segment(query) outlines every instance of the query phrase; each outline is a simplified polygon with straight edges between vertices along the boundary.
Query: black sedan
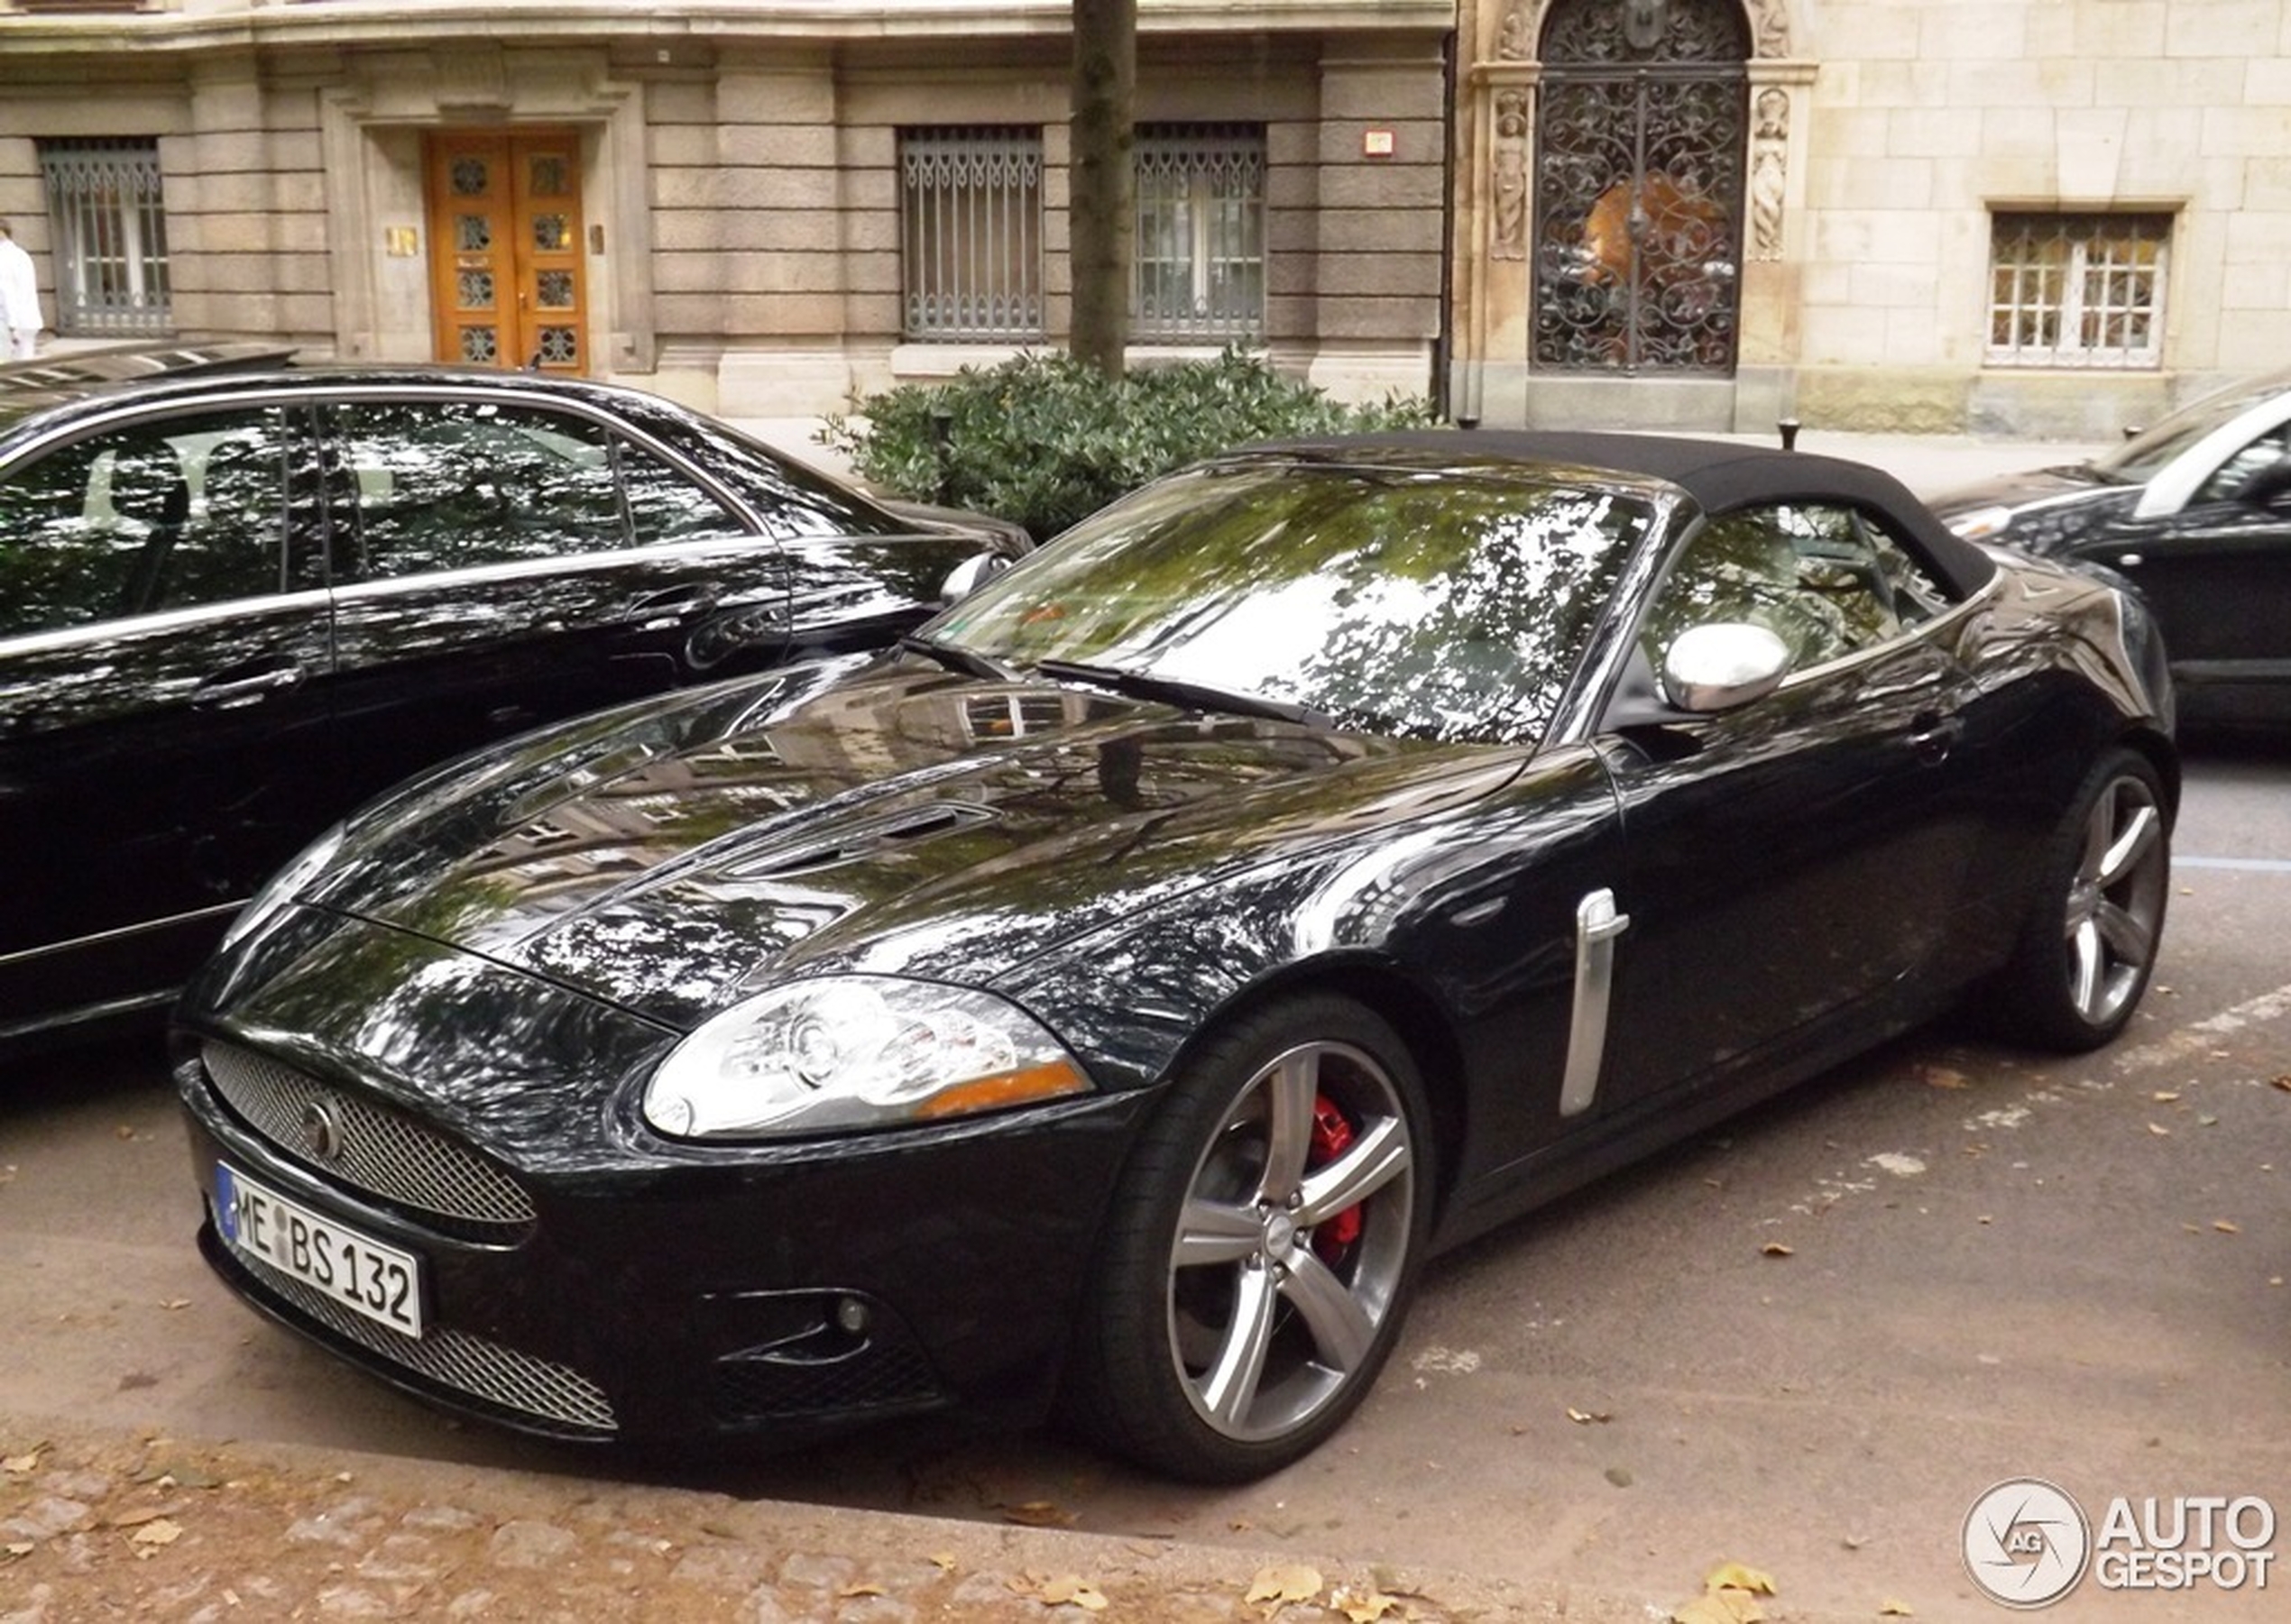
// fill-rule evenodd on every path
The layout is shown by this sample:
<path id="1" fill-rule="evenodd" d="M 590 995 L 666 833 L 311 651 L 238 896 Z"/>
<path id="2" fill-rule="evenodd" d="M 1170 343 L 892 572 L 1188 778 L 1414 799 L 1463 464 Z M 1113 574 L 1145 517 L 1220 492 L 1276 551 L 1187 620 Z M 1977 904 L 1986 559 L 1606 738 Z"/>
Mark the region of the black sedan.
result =
<path id="1" fill-rule="evenodd" d="M 981 552 L 1022 550 L 1015 529 L 888 509 L 702 417 L 632 391 L 511 374 L 280 368 L 277 354 L 168 349 L 7 368 L 0 393 L 0 838 L 10 881 L 0 892 L 0 1052 L 164 1005 L 264 878 L 361 799 L 441 758 L 528 728 L 685 683 L 889 640 L 937 610 L 945 577 Z"/>
<path id="2" fill-rule="evenodd" d="M 277 877 L 179 1006 L 175 1056 L 214 1269 L 252 1305 L 384 1379 L 454 1409 L 569 1440 L 763 1440 L 953 1405 L 1004 1418 L 1064 1411 L 1112 1447 L 1171 1473 L 1235 1481 L 1298 1460 L 1357 1405 L 1392 1347 L 1423 1258 L 1976 996 L 2020 1038 L 2075 1050 L 2105 1043 L 2130 1020 L 2156 959 L 2178 781 L 2160 651 L 2136 605 L 2088 576 L 1960 543 L 1890 479 L 1848 463 L 1682 439 L 1435 433 L 1239 451 L 1127 497 L 962 601 L 901 647 L 652 701 L 507 746 L 370 807 Z"/>
<path id="3" fill-rule="evenodd" d="M 1946 493 L 1933 504 L 1954 530 L 1969 539 L 1997 542 L 2112 573 L 2138 588 L 2163 629 L 2185 724 L 2279 729 L 2291 725 L 2291 619 L 2283 610 L 2291 590 L 2291 373 L 2278 372 L 2194 402 L 2088 463 L 2030 471 Z"/>

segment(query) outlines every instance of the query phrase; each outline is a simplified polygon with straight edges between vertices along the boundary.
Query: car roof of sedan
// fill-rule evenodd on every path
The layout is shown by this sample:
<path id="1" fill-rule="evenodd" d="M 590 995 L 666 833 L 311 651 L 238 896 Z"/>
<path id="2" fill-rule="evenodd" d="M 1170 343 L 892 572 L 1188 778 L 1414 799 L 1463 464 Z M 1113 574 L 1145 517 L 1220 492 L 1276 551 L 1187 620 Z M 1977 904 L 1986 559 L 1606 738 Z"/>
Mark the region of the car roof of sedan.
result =
<path id="1" fill-rule="evenodd" d="M 0 367 L 0 435 L 11 433 L 30 419 L 67 420 L 125 401 L 162 403 L 183 397 L 211 398 L 281 389 L 428 387 L 521 392 L 607 401 L 622 410 L 672 403 L 635 390 L 576 376 L 438 363 L 331 361 L 308 365 L 294 363 L 291 351 L 271 345 L 192 347 L 161 353 L 158 365 L 140 366 L 124 352 L 92 352 L 86 357 Z M 96 363 L 116 353 L 117 364 Z"/>
<path id="2" fill-rule="evenodd" d="M 1629 431 L 1492 430 L 1475 428 L 1396 431 L 1272 443 L 1241 448 L 1241 453 L 1320 461 L 1564 473 L 1638 484 L 1659 482 L 1682 491 L 1707 514 L 1795 500 L 1844 503 L 1875 514 L 1915 545 L 1960 592 L 1969 592 L 1988 580 L 1997 566 L 1989 553 L 1956 536 L 1895 476 L 1860 462 L 1737 441 Z"/>

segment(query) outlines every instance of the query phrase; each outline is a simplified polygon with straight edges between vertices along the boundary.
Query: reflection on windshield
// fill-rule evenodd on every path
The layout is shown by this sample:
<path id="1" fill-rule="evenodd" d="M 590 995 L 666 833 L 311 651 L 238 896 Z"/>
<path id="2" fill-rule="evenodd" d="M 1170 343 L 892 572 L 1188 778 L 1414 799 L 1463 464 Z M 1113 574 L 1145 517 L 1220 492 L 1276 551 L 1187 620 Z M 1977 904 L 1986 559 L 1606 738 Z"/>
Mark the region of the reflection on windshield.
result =
<path id="1" fill-rule="evenodd" d="M 1234 463 L 1180 475 L 1133 495 L 985 587 L 932 627 L 938 640 L 1025 670 L 1047 660 L 1102 665 L 1320 714 L 1367 730 L 1439 739 L 1518 739 L 1541 734 L 1630 551 L 1653 518 L 1634 495 L 1490 473 L 1408 468 Z"/>
<path id="2" fill-rule="evenodd" d="M 2281 373 L 2220 391 L 2175 411 L 2160 422 L 2092 461 L 2093 470 L 2112 482 L 2144 483 L 2157 475 L 2172 459 L 2238 415 L 2283 393 L 2291 384 Z"/>

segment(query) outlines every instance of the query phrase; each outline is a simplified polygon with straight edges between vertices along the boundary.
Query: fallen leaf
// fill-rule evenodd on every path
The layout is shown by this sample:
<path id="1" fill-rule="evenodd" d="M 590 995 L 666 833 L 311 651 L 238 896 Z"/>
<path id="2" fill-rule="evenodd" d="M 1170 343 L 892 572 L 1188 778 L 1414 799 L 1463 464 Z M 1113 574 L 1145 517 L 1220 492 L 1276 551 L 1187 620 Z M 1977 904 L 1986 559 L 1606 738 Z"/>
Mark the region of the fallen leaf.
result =
<path id="1" fill-rule="evenodd" d="M 1358 1594 L 1347 1589 L 1339 1589 L 1331 1595 L 1331 1603 L 1353 1624 L 1377 1624 L 1387 1613 L 1403 1605 L 1396 1598 L 1374 1591 Z"/>
<path id="2" fill-rule="evenodd" d="M 1310 1601 L 1317 1597 L 1323 1586 L 1323 1577 L 1317 1569 L 1304 1565 L 1269 1566 L 1258 1572 L 1243 1600 L 1248 1604 Z"/>
<path id="3" fill-rule="evenodd" d="M 169 1506 L 134 1509 L 120 1513 L 108 1520 L 113 1528 L 138 1527 L 170 1517 L 174 1509 Z"/>
<path id="4" fill-rule="evenodd" d="M 1584 1411 L 1569 1406 L 1566 1411 L 1569 1420 L 1579 1425 L 1600 1424 L 1611 1422 L 1613 1418 L 1612 1412 L 1597 1411 Z"/>
<path id="5" fill-rule="evenodd" d="M 162 1546 L 170 1545 L 179 1538 L 182 1531 L 179 1526 L 167 1518 L 160 1518 L 141 1526 L 131 1537 L 131 1544 L 146 1546 Z"/>
<path id="6" fill-rule="evenodd" d="M 883 1586 L 873 1583 L 857 1583 L 843 1587 L 836 1592 L 839 1600 L 846 1600 L 886 1595 Z"/>
<path id="7" fill-rule="evenodd" d="M 2230 1220 L 2222 1219 L 2214 1221 L 2212 1226 L 2214 1231 L 2228 1234 L 2240 1234 L 2240 1225 Z"/>
<path id="8" fill-rule="evenodd" d="M 1093 1612 L 1106 1610 L 1109 1605 L 1108 1599 L 1092 1583 L 1077 1576 L 1068 1575 L 1052 1579 L 1044 1583 L 1038 1593 L 1041 1601 L 1049 1606 L 1072 1605 Z"/>
<path id="9" fill-rule="evenodd" d="M 1042 1528 L 1071 1526 L 1075 1520 L 1075 1514 L 1066 1510 L 1049 1501 L 1034 1500 L 1002 1506 L 1004 1520 L 1026 1526 Z"/>
<path id="10" fill-rule="evenodd" d="M 1728 1589 L 1707 1593 L 1674 1610 L 1670 1615 L 1670 1624 L 1760 1624 L 1766 1617 L 1755 1597 L 1746 1591 Z"/>
<path id="11" fill-rule="evenodd" d="M 12 1474 L 23 1475 L 31 1473 L 39 1468 L 41 1453 L 47 1446 L 43 1444 L 35 1445 L 25 1453 L 0 1459 L 0 1470 Z"/>
<path id="12" fill-rule="evenodd" d="M 931 1555 L 928 1560 L 943 1572 L 952 1572 L 957 1565 L 958 1560 L 953 1553 L 941 1552 Z"/>
<path id="13" fill-rule="evenodd" d="M 1938 1067 L 1927 1067 L 1923 1069 L 1924 1080 L 1928 1086 L 1943 1090 L 1960 1090 L 1968 1087 L 1968 1080 L 1964 1074 L 1952 1069 Z"/>
<path id="14" fill-rule="evenodd" d="M 1 1548 L 10 1558 L 19 1558 L 31 1555 L 36 1547 L 32 1542 L 13 1542 Z"/>
<path id="15" fill-rule="evenodd" d="M 1890 1598 L 1882 1602 L 1879 1609 L 1880 1617 L 1914 1617 L 1913 1610 L 1904 1602 Z"/>
<path id="16" fill-rule="evenodd" d="M 2181 1099 L 2181 1094 L 2176 1090 L 2159 1090 L 2154 1092 L 2151 1096 L 2153 1100 L 2158 1103 L 2172 1103 Z"/>
<path id="17" fill-rule="evenodd" d="M 2170 1136 L 2171 1130 L 2165 1126 L 2153 1123 L 2148 1123 L 2148 1129 L 2150 1133 L 2157 1136 Z"/>
<path id="18" fill-rule="evenodd" d="M 1705 1590 L 1710 1592 L 1729 1589 L 1742 1590 L 1762 1595 L 1777 1594 L 1775 1582 L 1769 1574 L 1738 1563 L 1727 1562 L 1714 1570 L 1705 1577 Z"/>
<path id="19" fill-rule="evenodd" d="M 2275 1088 L 2291 1093 L 2291 1072 L 2273 1078 L 2270 1084 Z"/>
<path id="20" fill-rule="evenodd" d="M 1786 1257 L 1794 1255 L 1794 1249 L 1784 1243 L 1777 1242 L 1768 1242 L 1761 1249 L 1762 1254 L 1773 1257 Z"/>

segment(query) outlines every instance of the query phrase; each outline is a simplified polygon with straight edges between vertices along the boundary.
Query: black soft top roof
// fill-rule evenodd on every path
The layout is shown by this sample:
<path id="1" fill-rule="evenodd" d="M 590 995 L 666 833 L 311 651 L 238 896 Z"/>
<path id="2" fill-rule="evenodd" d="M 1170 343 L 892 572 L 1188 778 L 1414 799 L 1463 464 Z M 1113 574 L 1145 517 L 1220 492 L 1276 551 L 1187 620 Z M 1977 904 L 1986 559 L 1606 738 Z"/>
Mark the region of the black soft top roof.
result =
<path id="1" fill-rule="evenodd" d="M 1428 459 L 1448 465 L 1537 464 L 1665 483 L 1683 491 L 1709 515 L 1797 500 L 1845 503 L 1872 513 L 1909 542 L 1961 596 L 1986 584 L 1997 566 L 1986 552 L 1952 533 L 1921 500 L 1890 473 L 1855 461 L 1730 441 L 1632 432 L 1430 429 L 1339 436 L 1249 449 L 1308 456 Z"/>

